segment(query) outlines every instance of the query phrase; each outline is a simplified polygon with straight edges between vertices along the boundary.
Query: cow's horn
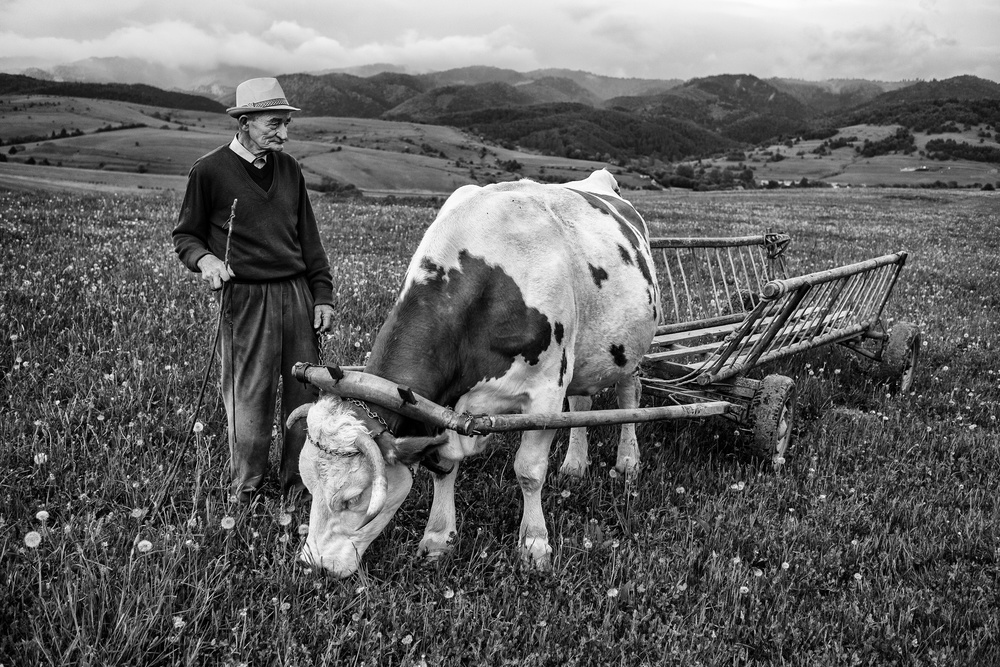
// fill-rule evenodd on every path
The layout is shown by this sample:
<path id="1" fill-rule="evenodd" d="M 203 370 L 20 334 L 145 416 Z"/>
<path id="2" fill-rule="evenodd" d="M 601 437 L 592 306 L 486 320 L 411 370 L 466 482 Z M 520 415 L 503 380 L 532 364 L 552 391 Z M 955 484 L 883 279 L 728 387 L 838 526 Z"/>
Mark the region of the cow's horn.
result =
<path id="1" fill-rule="evenodd" d="M 361 433 L 356 440 L 357 447 L 371 463 L 373 471 L 372 489 L 368 509 L 364 520 L 358 529 L 362 528 L 372 521 L 381 511 L 385 503 L 387 494 L 387 482 L 385 461 L 379 448 L 371 437 Z"/>
<path id="2" fill-rule="evenodd" d="M 306 403 L 294 409 L 288 416 L 286 420 L 286 428 L 291 428 L 298 420 L 305 418 L 309 410 L 315 403 L 309 402 L 311 403 Z"/>

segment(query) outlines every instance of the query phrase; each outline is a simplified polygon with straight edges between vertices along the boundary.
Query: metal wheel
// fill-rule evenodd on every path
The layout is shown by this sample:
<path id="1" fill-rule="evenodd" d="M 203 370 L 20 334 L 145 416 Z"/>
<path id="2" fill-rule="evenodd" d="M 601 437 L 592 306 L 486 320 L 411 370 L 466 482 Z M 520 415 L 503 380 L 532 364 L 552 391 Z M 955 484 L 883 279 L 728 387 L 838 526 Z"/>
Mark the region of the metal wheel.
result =
<path id="1" fill-rule="evenodd" d="M 796 392 L 794 380 L 785 376 L 774 374 L 764 377 L 751 402 L 748 414 L 751 431 L 751 441 L 747 446 L 748 453 L 761 458 L 770 460 L 776 469 L 780 466 L 791 442 L 795 411 Z"/>
<path id="2" fill-rule="evenodd" d="M 898 322 L 890 331 L 883 353 L 883 360 L 894 377 L 898 378 L 900 393 L 908 392 L 912 389 L 916 367 L 919 355 L 921 340 L 920 331 L 916 324 L 908 322 Z"/>

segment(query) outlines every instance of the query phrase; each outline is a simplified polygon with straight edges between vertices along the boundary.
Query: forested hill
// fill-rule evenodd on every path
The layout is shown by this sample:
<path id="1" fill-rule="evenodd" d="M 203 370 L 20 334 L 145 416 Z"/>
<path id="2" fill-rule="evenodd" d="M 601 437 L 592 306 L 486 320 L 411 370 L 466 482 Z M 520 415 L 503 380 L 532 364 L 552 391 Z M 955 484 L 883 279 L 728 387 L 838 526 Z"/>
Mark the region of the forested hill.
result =
<path id="1" fill-rule="evenodd" d="M 133 84 L 70 82 L 59 82 L 36 79 L 26 76 L 0 73 L 0 95 L 30 94 L 110 100 L 185 110 L 224 113 L 226 107 L 218 102 L 199 95 L 164 90 L 143 84 Z"/>

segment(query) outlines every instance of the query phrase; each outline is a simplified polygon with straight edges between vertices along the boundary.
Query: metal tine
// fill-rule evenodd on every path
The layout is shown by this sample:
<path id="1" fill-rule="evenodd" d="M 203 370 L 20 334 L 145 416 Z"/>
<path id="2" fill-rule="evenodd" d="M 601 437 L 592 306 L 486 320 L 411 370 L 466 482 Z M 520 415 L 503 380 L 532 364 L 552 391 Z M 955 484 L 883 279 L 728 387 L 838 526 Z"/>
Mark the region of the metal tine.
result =
<path id="1" fill-rule="evenodd" d="M 720 301 L 720 290 L 716 279 L 712 261 L 712 251 L 718 254 L 718 249 L 709 249 L 705 248 L 704 257 L 711 286 L 711 302 L 714 303 L 714 315 L 719 316 L 726 314 Z M 724 278 L 720 272 L 720 279 Z"/>
<path id="2" fill-rule="evenodd" d="M 680 308 L 678 301 L 677 293 L 669 259 L 666 249 L 662 247 L 661 251 L 661 255 L 670 287 L 674 308 L 674 322 L 681 321 Z"/>
<path id="3" fill-rule="evenodd" d="M 709 309 L 710 302 L 706 294 L 703 275 L 703 271 L 701 266 L 702 262 L 699 257 L 698 248 L 690 248 L 690 254 L 692 265 L 692 276 L 700 298 L 700 303 L 701 311 L 704 316 L 711 316 Z M 703 253 L 708 254 L 707 248 Z"/>
<path id="4" fill-rule="evenodd" d="M 678 247 L 675 251 L 678 265 L 683 283 L 684 290 L 684 294 L 687 300 L 686 304 L 689 318 L 694 319 L 694 313 L 691 300 L 691 295 L 683 265 L 683 260 L 680 249 Z"/>

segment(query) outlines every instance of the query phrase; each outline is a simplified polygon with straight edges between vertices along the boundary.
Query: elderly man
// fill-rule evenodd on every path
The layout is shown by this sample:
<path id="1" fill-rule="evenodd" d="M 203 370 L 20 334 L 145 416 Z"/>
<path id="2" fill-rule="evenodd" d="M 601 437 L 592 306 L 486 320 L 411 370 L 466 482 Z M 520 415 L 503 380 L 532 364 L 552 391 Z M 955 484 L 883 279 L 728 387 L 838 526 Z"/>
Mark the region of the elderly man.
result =
<path id="1" fill-rule="evenodd" d="M 173 239 L 178 258 L 192 271 L 197 272 L 213 290 L 221 290 L 222 325 L 221 332 L 222 391 L 227 412 L 232 498 L 247 504 L 259 489 L 267 471 L 279 377 L 283 380 L 281 402 L 283 417 L 303 403 L 314 399 L 311 390 L 291 377 L 291 366 L 298 361 L 318 363 L 317 332 L 329 330 L 333 320 L 331 274 L 299 164 L 283 152 L 293 111 L 276 78 L 260 78 L 242 82 L 236 90 L 236 105 L 226 111 L 239 123 L 234 140 L 200 158 L 192 167 Z M 297 426 L 284 434 L 279 476 L 283 496 L 303 489 L 298 473 L 298 457 L 305 438 L 304 430 Z"/>

